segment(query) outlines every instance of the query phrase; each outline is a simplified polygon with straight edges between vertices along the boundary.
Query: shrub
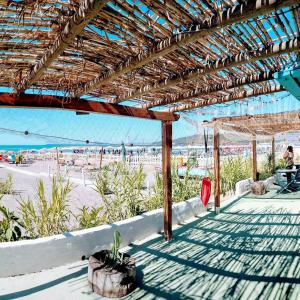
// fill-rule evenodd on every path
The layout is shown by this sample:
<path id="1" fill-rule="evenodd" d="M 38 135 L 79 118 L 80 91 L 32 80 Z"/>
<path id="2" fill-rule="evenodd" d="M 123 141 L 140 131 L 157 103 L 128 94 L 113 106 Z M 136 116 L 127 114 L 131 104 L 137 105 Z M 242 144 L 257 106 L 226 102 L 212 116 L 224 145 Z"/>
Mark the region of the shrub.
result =
<path id="1" fill-rule="evenodd" d="M 241 155 L 236 157 L 228 157 L 224 159 L 221 163 L 220 178 L 220 194 L 224 195 L 228 192 L 235 191 L 235 186 L 237 182 L 251 177 L 252 171 L 252 162 L 250 158 L 243 158 Z M 213 182 L 214 180 L 214 174 L 210 171 L 210 176 Z"/>
<path id="2" fill-rule="evenodd" d="M 12 191 L 13 185 L 13 179 L 11 174 L 10 174 L 6 177 L 8 178 L 4 181 L 0 181 L 0 194 L 11 194 L 13 190 Z"/>
<path id="3" fill-rule="evenodd" d="M 16 217 L 14 213 L 10 211 L 6 208 L 4 206 L 0 205 L 0 215 L 1 213 L 2 217 L 0 220 L 0 242 L 16 241 L 22 238 L 22 231 L 23 225 L 21 221 L 20 221 L 18 217 Z M 1 201 L 1 197 L 0 195 L 0 199 Z"/>
<path id="4" fill-rule="evenodd" d="M 98 226 L 105 223 L 105 219 L 102 215 L 102 218 L 100 214 L 103 210 L 103 207 L 101 207 L 95 208 L 97 207 L 90 208 L 83 206 L 80 210 L 80 212 L 76 218 L 78 221 L 81 229 L 82 228 L 89 228 L 93 227 Z"/>
<path id="5" fill-rule="evenodd" d="M 67 231 L 71 213 L 68 207 L 68 195 L 71 191 L 71 185 L 68 180 L 65 184 L 61 181 L 53 177 L 51 198 L 48 200 L 46 199 L 44 183 L 41 179 L 38 183 L 37 192 L 37 208 L 30 199 L 20 201 L 20 214 L 26 230 L 31 238 L 47 236 L 62 233 Z"/>

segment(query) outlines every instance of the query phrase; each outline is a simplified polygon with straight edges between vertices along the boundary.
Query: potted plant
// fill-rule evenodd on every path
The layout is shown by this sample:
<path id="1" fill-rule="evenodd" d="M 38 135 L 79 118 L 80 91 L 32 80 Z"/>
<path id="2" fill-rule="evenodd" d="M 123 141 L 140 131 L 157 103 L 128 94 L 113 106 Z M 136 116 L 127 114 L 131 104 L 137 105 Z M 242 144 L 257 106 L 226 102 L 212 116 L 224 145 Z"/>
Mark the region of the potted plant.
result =
<path id="1" fill-rule="evenodd" d="M 102 296 L 114 298 L 117 297 L 122 297 L 129 294 L 136 286 L 136 271 L 135 260 L 129 255 L 125 253 L 120 253 L 119 249 L 121 244 L 121 235 L 118 231 L 114 231 L 113 245 L 111 250 L 103 250 L 94 254 L 89 257 L 88 266 L 88 280 L 94 292 Z"/>

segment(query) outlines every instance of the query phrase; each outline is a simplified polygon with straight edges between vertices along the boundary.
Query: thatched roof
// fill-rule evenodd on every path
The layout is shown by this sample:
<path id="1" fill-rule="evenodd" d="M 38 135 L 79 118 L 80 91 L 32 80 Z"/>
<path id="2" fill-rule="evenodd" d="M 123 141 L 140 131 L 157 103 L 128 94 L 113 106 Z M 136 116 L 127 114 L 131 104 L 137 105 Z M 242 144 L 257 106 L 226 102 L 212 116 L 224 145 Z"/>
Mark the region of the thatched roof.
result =
<path id="1" fill-rule="evenodd" d="M 10 87 L 20 93 L 29 88 L 65 91 L 72 96 L 90 95 L 99 97 L 110 103 L 120 103 L 131 99 L 138 102 L 140 107 L 149 108 L 164 106 L 174 112 L 191 109 L 216 103 L 222 103 L 240 98 L 283 90 L 273 79 L 274 73 L 293 63 L 300 45 L 299 26 L 300 6 L 298 1 L 269 0 L 245 1 L 228 0 L 214 1 L 190 0 L 160 0 L 156 1 L 142 0 L 83 0 L 54 1 L 50 0 L 0 0 L 0 85 Z"/>
<path id="2" fill-rule="evenodd" d="M 227 117 L 217 118 L 210 122 L 205 124 L 206 127 L 215 128 L 219 130 L 232 131 L 240 133 L 255 135 L 268 135 L 273 136 L 278 133 L 281 133 L 291 131 L 300 131 L 300 111 L 293 111 L 291 112 L 286 112 L 274 114 L 269 114 L 249 115 L 233 117 Z"/>

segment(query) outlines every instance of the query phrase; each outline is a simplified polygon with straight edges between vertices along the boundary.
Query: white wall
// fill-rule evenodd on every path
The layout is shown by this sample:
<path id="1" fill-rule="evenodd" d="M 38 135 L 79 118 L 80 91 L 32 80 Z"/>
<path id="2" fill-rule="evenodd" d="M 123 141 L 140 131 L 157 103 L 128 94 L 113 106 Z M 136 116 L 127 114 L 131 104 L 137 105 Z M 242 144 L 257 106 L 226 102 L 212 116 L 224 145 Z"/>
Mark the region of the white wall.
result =
<path id="1" fill-rule="evenodd" d="M 123 243 L 123 247 L 134 241 L 146 238 L 153 234 L 163 231 L 163 212 L 161 208 L 132 218 L 109 225 L 105 225 L 93 228 L 32 240 L 27 240 L 14 242 L 0 243 L 0 277 L 4 277 L 34 272 L 74 262 L 79 261 L 83 255 L 89 255 L 101 249 L 106 249 L 111 247 L 113 233 L 116 229 L 121 232 Z M 179 224 L 205 211 L 198 197 L 193 199 L 173 205 L 173 224 Z"/>

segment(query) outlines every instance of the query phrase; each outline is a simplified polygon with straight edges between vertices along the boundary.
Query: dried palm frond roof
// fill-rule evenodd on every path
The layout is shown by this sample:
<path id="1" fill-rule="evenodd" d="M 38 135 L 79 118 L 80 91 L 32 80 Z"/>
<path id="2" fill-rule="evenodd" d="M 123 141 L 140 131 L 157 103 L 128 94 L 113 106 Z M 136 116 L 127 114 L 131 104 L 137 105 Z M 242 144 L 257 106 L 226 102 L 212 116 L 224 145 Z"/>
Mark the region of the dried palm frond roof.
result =
<path id="1" fill-rule="evenodd" d="M 245 97 L 275 92 L 283 89 L 273 80 L 275 73 L 296 63 L 300 42 L 299 28 L 300 16 L 300 1 L 267 0 L 245 1 L 228 0 L 214 1 L 190 0 L 160 0 L 156 1 L 142 0 L 63 0 L 59 1 L 47 0 L 0 0 L 0 85 L 10 87 L 20 93 L 29 88 L 44 90 L 64 91 L 73 96 L 90 95 L 111 103 L 121 103 L 127 100 L 136 101 L 138 106 L 150 109 L 154 107 L 165 106 L 173 112 L 192 109 L 217 103 L 221 103 Z"/>
<path id="2" fill-rule="evenodd" d="M 212 128 L 216 128 L 219 130 L 231 131 L 248 134 L 255 135 L 260 135 L 273 136 L 278 133 L 281 133 L 291 131 L 300 131 L 300 111 L 294 111 L 290 112 L 285 112 L 274 114 L 267 114 L 249 115 L 233 117 L 227 117 L 215 118 L 212 122 L 204 123 L 206 127 Z"/>

